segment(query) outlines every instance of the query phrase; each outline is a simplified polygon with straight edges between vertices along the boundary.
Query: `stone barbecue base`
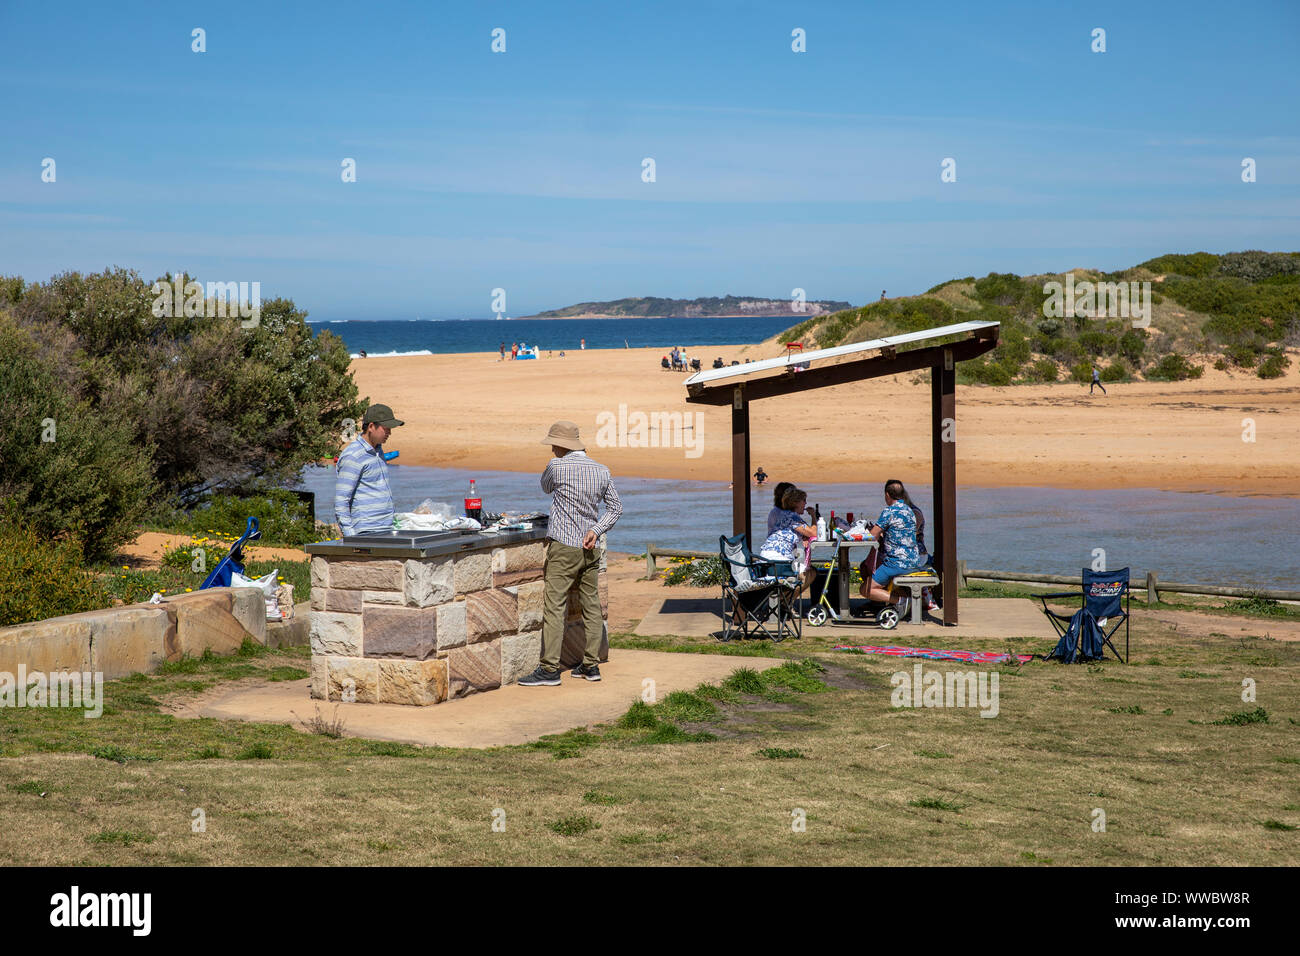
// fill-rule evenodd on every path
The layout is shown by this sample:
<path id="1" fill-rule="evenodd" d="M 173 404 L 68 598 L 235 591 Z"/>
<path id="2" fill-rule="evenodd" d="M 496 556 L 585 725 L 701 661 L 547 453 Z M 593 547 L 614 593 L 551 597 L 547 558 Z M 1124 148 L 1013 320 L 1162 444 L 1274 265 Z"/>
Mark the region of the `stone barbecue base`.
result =
<path id="1" fill-rule="evenodd" d="M 495 546 L 490 536 L 477 536 L 482 546 L 432 557 L 392 559 L 379 556 L 312 554 L 311 691 L 313 698 L 343 701 L 428 705 L 517 682 L 537 667 L 540 658 L 545 539 Z M 561 663 L 566 669 L 582 662 L 586 634 L 576 590 L 569 595 Z M 604 562 L 598 574 L 602 619 L 607 621 L 608 593 Z M 602 623 L 601 661 L 608 659 L 608 628 Z"/>

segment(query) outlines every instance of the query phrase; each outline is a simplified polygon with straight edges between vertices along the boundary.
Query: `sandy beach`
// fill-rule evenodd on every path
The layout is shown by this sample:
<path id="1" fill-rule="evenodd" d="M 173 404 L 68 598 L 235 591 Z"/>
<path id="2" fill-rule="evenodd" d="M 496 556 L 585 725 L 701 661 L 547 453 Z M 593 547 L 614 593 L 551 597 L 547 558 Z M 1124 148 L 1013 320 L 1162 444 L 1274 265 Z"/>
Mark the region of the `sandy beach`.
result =
<path id="1" fill-rule="evenodd" d="M 1107 384 L 1109 394 L 1089 396 L 1087 386 L 1070 383 L 1014 387 L 959 386 L 957 393 L 957 481 L 966 485 L 1101 488 L 1139 487 L 1220 493 L 1300 496 L 1300 390 L 1295 359 L 1283 379 L 1261 380 L 1250 371 L 1221 372 L 1207 366 L 1202 379 L 1175 383 Z M 576 420 L 590 451 L 618 475 L 726 481 L 730 479 L 730 409 L 687 404 L 684 374 L 661 369 L 662 349 L 586 350 L 527 361 L 500 361 L 496 352 L 357 359 L 351 365 L 362 396 L 391 406 L 407 425 L 397 430 L 387 447 L 401 451 L 401 464 L 532 472 L 544 466 L 550 452 L 539 443 L 554 419 Z M 907 374 L 755 403 L 751 406 L 752 464 L 777 479 L 878 483 L 889 477 L 926 484 L 930 481 L 929 386 Z M 606 423 L 604 438 L 617 443 L 621 404 L 633 426 L 636 413 L 680 413 L 691 429 L 676 434 L 676 447 L 628 447 L 642 435 L 633 428 L 618 447 L 601 447 L 598 419 Z M 694 347 L 688 351 L 708 368 L 716 355 L 727 361 L 773 357 L 770 345 Z M 1248 418 L 1254 422 L 1254 441 L 1243 440 Z"/>

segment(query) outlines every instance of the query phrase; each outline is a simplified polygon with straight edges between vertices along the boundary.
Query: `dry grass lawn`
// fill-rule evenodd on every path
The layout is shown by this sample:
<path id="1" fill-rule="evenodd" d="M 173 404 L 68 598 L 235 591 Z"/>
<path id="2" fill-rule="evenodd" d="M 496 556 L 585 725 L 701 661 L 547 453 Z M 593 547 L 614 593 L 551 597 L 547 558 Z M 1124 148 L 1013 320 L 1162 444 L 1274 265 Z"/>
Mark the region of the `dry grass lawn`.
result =
<path id="1" fill-rule="evenodd" d="M 158 708 L 162 699 L 201 692 L 218 680 L 293 678 L 307 669 L 305 648 L 190 663 L 108 684 L 108 711 L 96 721 L 63 710 L 0 710 L 0 860 L 19 865 L 443 864 L 1144 865 L 1296 865 L 1300 851 L 1300 645 L 1263 638 L 1186 635 L 1136 614 L 1134 664 L 1060 666 L 1041 662 L 1000 669 L 1000 714 L 985 720 L 973 709 L 894 709 L 889 675 L 914 663 L 831 651 L 831 634 L 778 646 L 774 652 L 821 663 L 783 668 L 767 682 L 746 670 L 724 687 L 676 695 L 651 708 L 631 706 L 623 725 L 585 729 L 532 745 L 485 751 L 458 751 L 325 736 L 291 728 L 171 717 Z M 1262 707 L 1268 721 L 1212 723 Z M 1258 701 L 1242 702 L 1242 679 L 1256 681 Z M 970 650 L 1015 647 L 1018 642 L 970 642 Z M 712 652 L 718 645 L 682 640 L 679 649 Z M 965 665 L 926 661 L 926 670 L 969 670 Z M 1092 830 L 1095 808 L 1106 811 L 1106 832 Z M 664 645 L 623 636 L 615 647 Z M 806 832 L 791 828 L 797 810 L 806 814 Z M 194 832 L 194 810 L 204 811 L 205 832 Z M 1026 640 L 1018 647 L 1041 652 L 1048 648 Z"/>

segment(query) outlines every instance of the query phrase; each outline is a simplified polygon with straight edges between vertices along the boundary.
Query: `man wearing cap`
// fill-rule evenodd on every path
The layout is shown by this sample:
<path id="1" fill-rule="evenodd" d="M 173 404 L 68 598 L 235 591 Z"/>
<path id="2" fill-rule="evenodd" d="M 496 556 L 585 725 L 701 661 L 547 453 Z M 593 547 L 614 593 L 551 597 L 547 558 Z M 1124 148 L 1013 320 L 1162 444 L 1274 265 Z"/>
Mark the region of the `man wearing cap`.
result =
<path id="1" fill-rule="evenodd" d="M 383 447 L 393 428 L 405 424 L 395 418 L 391 409 L 387 405 L 377 404 L 367 409 L 363 416 L 361 434 L 340 453 L 337 463 L 335 502 L 336 520 L 344 536 L 389 531 L 393 530 L 394 510 Z"/>
<path id="2" fill-rule="evenodd" d="M 553 455 L 541 477 L 541 489 L 552 496 L 544 574 L 544 604 L 541 659 L 537 670 L 519 681 L 520 686 L 554 686 L 560 684 L 560 655 L 563 644 L 566 607 L 570 590 L 576 581 L 583 612 L 586 642 L 583 661 L 573 669 L 572 676 L 592 681 L 601 680 L 598 664 L 604 630 L 597 582 L 602 553 L 596 546 L 601 536 L 612 528 L 622 513 L 622 507 L 608 468 L 587 457 L 576 423 L 565 421 L 555 422 L 541 444 L 551 444 Z M 606 505 L 603 517 L 598 514 L 601 501 Z"/>

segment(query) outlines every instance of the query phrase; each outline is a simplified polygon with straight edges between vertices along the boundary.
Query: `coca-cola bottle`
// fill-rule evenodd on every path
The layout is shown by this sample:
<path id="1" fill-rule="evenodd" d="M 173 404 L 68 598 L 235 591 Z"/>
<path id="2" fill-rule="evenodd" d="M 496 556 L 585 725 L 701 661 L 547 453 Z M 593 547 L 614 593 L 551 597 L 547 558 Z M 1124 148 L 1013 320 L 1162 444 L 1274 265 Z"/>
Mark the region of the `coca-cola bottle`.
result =
<path id="1" fill-rule="evenodd" d="M 465 500 L 465 510 L 466 516 L 475 520 L 481 521 L 482 511 L 482 502 L 476 490 L 475 480 L 471 479 L 469 490 Z"/>

